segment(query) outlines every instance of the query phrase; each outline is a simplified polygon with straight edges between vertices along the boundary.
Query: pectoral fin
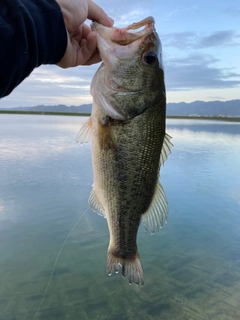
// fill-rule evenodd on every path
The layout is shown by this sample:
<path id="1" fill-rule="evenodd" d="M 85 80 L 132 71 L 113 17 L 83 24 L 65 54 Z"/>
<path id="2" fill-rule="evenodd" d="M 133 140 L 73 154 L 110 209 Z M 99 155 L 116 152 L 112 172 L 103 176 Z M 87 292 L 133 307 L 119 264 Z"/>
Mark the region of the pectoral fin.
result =
<path id="1" fill-rule="evenodd" d="M 158 181 L 153 199 L 151 204 L 148 210 L 142 216 L 142 220 L 144 227 L 145 231 L 150 230 L 152 234 L 158 231 L 162 228 L 164 220 L 167 221 L 168 211 L 168 206 L 167 199 L 164 192 L 163 188 L 160 182 Z"/>
<path id="2" fill-rule="evenodd" d="M 89 118 L 83 125 L 80 129 L 78 133 L 76 138 L 76 142 L 80 144 L 91 142 L 92 136 L 92 121 L 90 116 Z"/>

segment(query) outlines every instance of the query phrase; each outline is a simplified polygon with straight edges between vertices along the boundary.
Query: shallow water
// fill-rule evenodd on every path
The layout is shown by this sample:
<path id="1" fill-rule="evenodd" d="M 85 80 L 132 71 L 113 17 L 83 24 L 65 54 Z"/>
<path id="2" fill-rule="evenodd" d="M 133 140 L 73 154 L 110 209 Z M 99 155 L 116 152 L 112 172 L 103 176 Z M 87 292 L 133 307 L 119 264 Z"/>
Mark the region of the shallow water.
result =
<path id="1" fill-rule="evenodd" d="M 79 222 L 64 246 L 57 262 L 45 299 L 35 319 L 54 320 L 98 319 L 127 320 L 169 319 L 174 320 L 197 319 L 240 319 L 240 134 L 240 123 L 234 123 L 197 120 L 168 120 L 167 131 L 173 137 L 174 149 L 161 170 L 161 181 L 169 201 L 169 215 L 168 222 L 159 233 L 152 235 L 139 228 L 138 244 L 145 275 L 145 285 L 141 287 L 130 285 L 120 274 L 109 277 L 106 273 L 106 256 L 109 238 L 106 220 L 94 213 L 89 209 Z M 86 118 L 57 116 L 0 115 L 0 320 L 32 320 L 38 309 L 58 252 L 73 226 L 88 207 L 88 198 L 93 181 L 91 163 L 91 145 L 75 145 L 75 137 L 81 125 Z"/>

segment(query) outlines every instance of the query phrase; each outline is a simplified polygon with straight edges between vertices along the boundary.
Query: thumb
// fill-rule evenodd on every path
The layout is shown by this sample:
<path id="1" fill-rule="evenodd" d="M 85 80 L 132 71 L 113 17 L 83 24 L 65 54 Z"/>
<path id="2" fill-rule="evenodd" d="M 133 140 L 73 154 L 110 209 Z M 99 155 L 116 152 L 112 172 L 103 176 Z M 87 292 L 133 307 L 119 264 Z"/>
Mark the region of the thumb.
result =
<path id="1" fill-rule="evenodd" d="M 101 24 L 107 27 L 112 27 L 114 22 L 114 20 L 107 15 L 105 11 L 94 2 L 90 0 L 88 2 L 88 14 L 87 18 L 93 21 L 96 21 Z"/>
<path id="2" fill-rule="evenodd" d="M 66 27 L 69 32 L 75 31 L 82 23 L 84 23 L 87 18 L 88 14 L 88 1 L 86 0 L 82 1 L 76 0 L 56 0 L 58 3 L 61 9 L 65 23 Z"/>

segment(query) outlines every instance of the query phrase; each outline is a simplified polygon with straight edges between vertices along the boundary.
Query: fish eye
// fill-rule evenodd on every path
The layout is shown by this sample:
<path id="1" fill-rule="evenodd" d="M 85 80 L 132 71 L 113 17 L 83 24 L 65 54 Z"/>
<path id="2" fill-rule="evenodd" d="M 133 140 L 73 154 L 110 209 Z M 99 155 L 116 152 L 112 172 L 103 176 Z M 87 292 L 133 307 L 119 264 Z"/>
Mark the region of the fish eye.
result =
<path id="1" fill-rule="evenodd" d="M 145 64 L 150 65 L 154 63 L 157 60 L 157 56 L 155 52 L 153 51 L 149 51 L 145 52 L 143 56 L 143 61 L 144 59 Z"/>

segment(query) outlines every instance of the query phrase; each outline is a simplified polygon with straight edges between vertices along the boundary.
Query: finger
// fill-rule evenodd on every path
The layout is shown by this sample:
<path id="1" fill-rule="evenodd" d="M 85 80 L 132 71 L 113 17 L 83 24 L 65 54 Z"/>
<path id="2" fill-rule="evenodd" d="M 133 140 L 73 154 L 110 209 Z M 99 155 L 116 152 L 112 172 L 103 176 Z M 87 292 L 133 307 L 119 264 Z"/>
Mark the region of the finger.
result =
<path id="1" fill-rule="evenodd" d="M 81 1 L 77 0 L 56 0 L 58 3 L 62 11 L 66 26 L 68 31 L 71 32 L 78 28 L 87 18 L 88 10 L 88 0 Z"/>
<path id="2" fill-rule="evenodd" d="M 107 15 L 104 10 L 100 7 L 94 2 L 90 0 L 88 2 L 88 19 L 93 20 L 91 21 L 96 21 L 103 25 L 108 27 L 112 27 L 114 22 L 114 20 Z"/>
<path id="3" fill-rule="evenodd" d="M 85 44 L 78 49 L 77 56 L 76 64 L 79 65 L 81 65 L 86 64 L 86 63 L 94 54 L 97 48 L 97 41 L 95 32 L 90 32 L 87 37 Z"/>
<path id="4" fill-rule="evenodd" d="M 96 50 L 93 54 L 84 64 L 85 65 L 90 65 L 98 63 L 102 60 L 101 59 L 99 55 L 99 52 Z"/>
<path id="5" fill-rule="evenodd" d="M 91 29 L 88 25 L 84 24 L 82 25 L 72 32 L 69 32 L 70 36 L 70 38 L 74 38 L 78 43 L 80 43 L 82 39 L 86 39 L 89 33 L 93 31 Z"/>
<path id="6" fill-rule="evenodd" d="M 82 47 L 88 44 L 86 44 L 87 42 L 87 40 L 85 39 L 81 39 L 80 43 L 80 47 Z"/>
<path id="7" fill-rule="evenodd" d="M 93 31 L 91 29 L 87 24 L 83 24 L 82 27 L 82 36 L 83 38 L 87 38 L 88 34 Z"/>

